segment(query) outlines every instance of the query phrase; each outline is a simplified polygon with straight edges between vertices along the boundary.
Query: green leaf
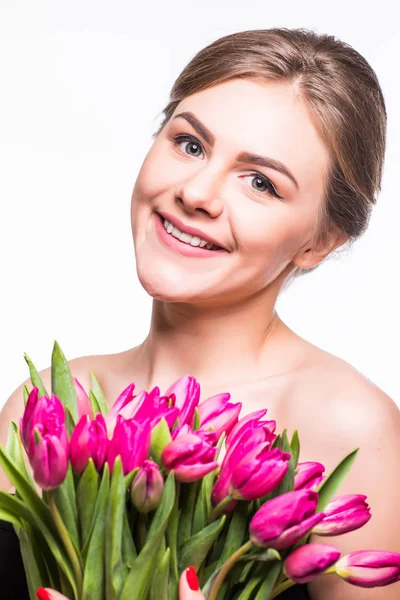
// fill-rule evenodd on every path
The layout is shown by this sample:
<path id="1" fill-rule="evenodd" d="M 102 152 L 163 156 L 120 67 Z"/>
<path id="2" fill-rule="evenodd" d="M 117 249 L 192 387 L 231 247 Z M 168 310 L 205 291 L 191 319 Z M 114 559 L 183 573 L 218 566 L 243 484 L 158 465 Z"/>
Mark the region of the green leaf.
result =
<path id="1" fill-rule="evenodd" d="M 194 431 L 199 430 L 200 428 L 200 415 L 198 407 L 195 407 L 194 419 L 193 430 Z"/>
<path id="2" fill-rule="evenodd" d="M 146 600 L 149 590 L 151 579 L 151 575 L 154 571 L 159 549 L 163 541 L 169 518 L 175 502 L 175 484 L 173 471 L 168 476 L 164 486 L 163 494 L 161 502 L 155 514 L 149 529 L 146 543 L 136 559 L 132 568 L 130 571 L 126 580 L 119 600 Z"/>
<path id="3" fill-rule="evenodd" d="M 294 468 L 296 469 L 297 466 L 300 453 L 300 442 L 297 429 L 295 430 L 292 437 L 290 445 L 292 455 L 293 459 Z"/>
<path id="4" fill-rule="evenodd" d="M 94 465 L 93 459 L 89 458 L 88 464 L 82 474 L 76 489 L 76 495 L 79 518 L 80 539 L 82 548 L 86 545 L 93 525 L 93 518 L 95 506 L 99 485 L 99 475 Z"/>
<path id="5" fill-rule="evenodd" d="M 179 568 L 181 572 L 191 565 L 197 570 L 199 569 L 206 557 L 209 551 L 215 542 L 223 528 L 227 517 L 224 515 L 219 519 L 212 523 L 186 541 L 181 547 L 179 561 Z"/>
<path id="6" fill-rule="evenodd" d="M 283 567 L 283 563 L 278 561 L 271 566 L 267 576 L 264 580 L 255 597 L 255 600 L 269 600 L 272 592 L 280 576 Z"/>
<path id="7" fill-rule="evenodd" d="M 73 479 L 71 463 L 69 463 L 66 477 L 62 483 L 53 490 L 53 494 L 57 508 L 64 523 L 68 528 L 68 532 L 76 548 L 79 548 L 78 519 L 76 503 L 74 482 Z"/>
<path id="8" fill-rule="evenodd" d="M 63 405 L 69 409 L 73 418 L 75 425 L 78 421 L 78 417 L 77 396 L 75 386 L 68 362 L 57 341 L 55 341 L 53 348 L 51 360 L 51 370 L 52 392 L 59 398 Z"/>
<path id="9" fill-rule="evenodd" d="M 75 424 L 73 416 L 69 408 L 68 407 L 64 407 L 65 413 L 65 423 L 69 439 L 70 439 L 73 431 L 75 427 Z"/>
<path id="10" fill-rule="evenodd" d="M 92 411 L 92 412 L 94 416 L 99 413 L 102 414 L 100 405 L 95 395 L 92 390 L 89 390 L 89 398 Z"/>
<path id="11" fill-rule="evenodd" d="M 248 503 L 243 501 L 239 501 L 233 514 L 230 522 L 223 550 L 220 556 L 219 565 L 220 566 L 237 550 L 241 547 L 245 540 L 244 539 L 248 531 L 247 513 L 248 509 Z"/>
<path id="12" fill-rule="evenodd" d="M 178 595 L 179 573 L 178 568 L 178 541 L 179 509 L 179 494 L 180 486 L 179 482 L 176 482 L 176 487 L 175 500 L 168 523 L 166 531 L 166 540 L 171 552 L 170 563 L 170 571 L 169 590 L 170 598 L 176 598 Z"/>
<path id="13" fill-rule="evenodd" d="M 245 587 L 237 598 L 237 600 L 251 600 L 249 599 L 253 597 L 253 591 L 262 583 L 263 579 L 263 578 L 259 576 L 254 576 L 256 577 L 251 577 Z"/>
<path id="14" fill-rule="evenodd" d="M 88 542 L 87 547 L 85 546 L 82 552 L 85 557 L 85 564 L 83 584 L 82 600 L 105 600 L 105 579 L 104 566 L 105 544 L 105 534 L 110 485 L 110 476 L 108 463 L 106 462 L 103 468 L 103 473 L 97 498 L 94 513 L 94 524 Z"/>
<path id="15" fill-rule="evenodd" d="M 90 369 L 91 383 L 91 387 L 96 398 L 99 408 L 99 412 L 105 417 L 109 411 L 109 407 L 104 393 L 94 373 Z"/>
<path id="16" fill-rule="evenodd" d="M 265 549 L 260 552 L 260 548 L 255 548 L 255 552 L 252 552 L 245 556 L 244 556 L 242 560 L 249 561 L 265 562 L 280 561 L 282 557 L 278 551 L 272 548 Z"/>
<path id="17" fill-rule="evenodd" d="M 164 417 L 157 424 L 154 428 L 151 433 L 150 453 L 151 458 L 157 463 L 159 467 L 162 467 L 161 454 L 166 445 L 172 440 L 168 425 Z"/>
<path id="18" fill-rule="evenodd" d="M 212 510 L 211 499 L 211 494 L 215 476 L 215 472 L 210 472 L 200 480 L 200 491 L 198 495 L 193 520 L 192 533 L 195 534 L 202 530 L 207 525 L 209 516 Z"/>
<path id="19" fill-rule="evenodd" d="M 34 489 L 35 487 L 32 477 L 26 465 L 27 458 L 23 448 L 19 429 L 17 425 L 14 421 L 11 421 L 5 450 L 7 454 L 12 461 L 22 474 L 26 480 Z"/>
<path id="20" fill-rule="evenodd" d="M 170 550 L 171 549 L 167 548 L 162 558 L 154 576 L 151 586 L 149 600 L 169 600 L 168 591 L 170 556 Z"/>
<path id="21" fill-rule="evenodd" d="M 43 501 L 37 493 L 36 488 L 33 489 L 30 483 L 21 472 L 14 464 L 3 448 L 0 445 L 0 464 L 8 478 L 28 508 L 42 521 L 52 534 L 55 539 L 60 539 L 56 528 L 53 522 L 49 508 Z"/>
<path id="22" fill-rule="evenodd" d="M 22 527 L 19 533 L 19 539 L 21 554 L 28 586 L 30 600 L 37 600 L 36 591 L 39 587 L 51 587 L 51 582 L 49 581 L 45 563 L 39 547 L 37 546 L 36 541 L 31 534 Z"/>
<path id="23" fill-rule="evenodd" d="M 196 504 L 200 482 L 198 481 L 188 483 L 181 483 L 180 492 L 180 498 L 181 508 L 179 520 L 178 535 L 178 546 L 182 546 L 192 535 L 192 527 L 194 511 Z"/>
<path id="24" fill-rule="evenodd" d="M 44 521 L 43 522 L 38 514 L 44 512 L 41 510 L 37 511 L 29 507 L 27 500 L 20 500 L 12 495 L 0 490 L 0 511 L 12 514 L 16 518 L 22 518 L 29 522 L 34 528 L 38 528 L 42 533 L 53 555 L 61 569 L 65 574 L 73 589 L 76 600 L 78 597 L 77 588 L 73 573 L 71 564 L 68 557 L 65 552 L 60 540 L 54 537 Z"/>
<path id="25" fill-rule="evenodd" d="M 28 365 L 30 374 L 30 377 L 33 387 L 37 387 L 38 389 L 39 396 L 49 396 L 38 372 L 32 361 L 26 353 L 24 353 L 24 358 Z"/>
<path id="26" fill-rule="evenodd" d="M 25 406 L 26 406 L 29 395 L 29 393 L 30 393 L 28 388 L 27 385 L 24 385 L 23 393 L 24 405 Z"/>
<path id="27" fill-rule="evenodd" d="M 122 562 L 128 572 L 132 568 L 134 561 L 137 556 L 137 553 L 132 534 L 130 527 L 127 512 L 125 509 L 124 514 L 123 526 L 122 541 Z"/>
<path id="28" fill-rule="evenodd" d="M 115 600 L 118 596 L 123 583 L 122 556 L 122 546 L 121 548 L 124 516 L 126 500 L 126 491 L 124 483 L 124 476 L 122 466 L 121 456 L 119 454 L 114 462 L 112 474 L 107 512 L 105 535 L 105 565 L 106 587 L 106 594 L 107 600 Z"/>
<path id="29" fill-rule="evenodd" d="M 318 488 L 319 499 L 316 512 L 322 512 L 329 502 L 335 495 L 341 484 L 350 470 L 358 452 L 359 448 L 356 448 L 342 459 L 342 460 L 334 469 L 326 479 L 322 481 Z"/>

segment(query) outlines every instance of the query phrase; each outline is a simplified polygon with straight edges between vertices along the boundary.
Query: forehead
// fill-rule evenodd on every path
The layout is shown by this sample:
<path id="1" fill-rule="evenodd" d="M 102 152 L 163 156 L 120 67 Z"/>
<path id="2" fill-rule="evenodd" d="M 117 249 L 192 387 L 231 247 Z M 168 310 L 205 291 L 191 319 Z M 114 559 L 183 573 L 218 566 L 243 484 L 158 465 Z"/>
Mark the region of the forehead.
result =
<path id="1" fill-rule="evenodd" d="M 241 151 L 247 151 L 268 156 L 282 162 L 293 172 L 301 187 L 308 188 L 317 174 L 323 178 L 328 169 L 329 153 L 313 121 L 311 110 L 295 85 L 289 83 L 256 81 L 245 79 L 234 79 L 217 85 L 184 98 L 175 109 L 173 116 L 184 111 L 191 111 L 215 135 L 217 148 L 235 155 Z M 177 119 L 176 124 L 183 124 L 183 119 Z"/>

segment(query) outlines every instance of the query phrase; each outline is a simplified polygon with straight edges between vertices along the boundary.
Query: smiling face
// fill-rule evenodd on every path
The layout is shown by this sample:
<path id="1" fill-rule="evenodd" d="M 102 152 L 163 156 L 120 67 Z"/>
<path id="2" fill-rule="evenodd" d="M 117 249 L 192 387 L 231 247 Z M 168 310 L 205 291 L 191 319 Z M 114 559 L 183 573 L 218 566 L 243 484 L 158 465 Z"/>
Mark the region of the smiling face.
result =
<path id="1" fill-rule="evenodd" d="M 131 211 L 137 270 L 140 282 L 153 298 L 172 302 L 207 303 L 230 303 L 258 293 L 265 289 L 286 269 L 288 273 L 295 266 L 310 267 L 319 262 L 312 251 L 306 252 L 315 236 L 319 211 L 323 203 L 329 164 L 329 154 L 312 121 L 308 107 L 292 84 L 235 79 L 191 95 L 179 103 L 170 120 L 154 141 L 146 156 L 133 189 Z M 170 222 L 178 228 L 169 233 L 165 230 L 160 213 Z M 200 248 L 210 239 L 223 249 L 217 250 Z M 186 234 L 182 241 L 178 241 L 179 231 Z M 243 153 L 264 157 L 257 159 Z"/>

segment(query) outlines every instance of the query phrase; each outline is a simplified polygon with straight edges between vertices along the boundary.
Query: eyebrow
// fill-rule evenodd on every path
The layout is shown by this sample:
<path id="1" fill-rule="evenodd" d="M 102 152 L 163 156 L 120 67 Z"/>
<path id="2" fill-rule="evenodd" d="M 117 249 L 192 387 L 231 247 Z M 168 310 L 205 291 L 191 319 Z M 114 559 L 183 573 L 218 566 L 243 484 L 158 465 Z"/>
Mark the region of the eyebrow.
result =
<path id="1" fill-rule="evenodd" d="M 245 163 L 254 164 L 264 167 L 273 169 L 288 177 L 294 184 L 297 189 L 299 189 L 298 183 L 294 176 L 283 163 L 275 159 L 243 151 L 236 156 L 236 161 Z M 195 116 L 192 112 L 186 111 L 175 115 L 173 119 L 182 118 L 189 122 L 192 126 L 206 141 L 209 145 L 214 146 L 215 142 L 215 137 L 211 131 L 200 121 Z"/>

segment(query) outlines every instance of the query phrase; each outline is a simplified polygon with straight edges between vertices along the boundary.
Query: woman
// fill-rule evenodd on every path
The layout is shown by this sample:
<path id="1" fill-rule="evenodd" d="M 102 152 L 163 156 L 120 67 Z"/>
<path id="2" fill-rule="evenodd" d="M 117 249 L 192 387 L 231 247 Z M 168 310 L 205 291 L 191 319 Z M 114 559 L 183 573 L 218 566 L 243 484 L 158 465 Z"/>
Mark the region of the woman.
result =
<path id="1" fill-rule="evenodd" d="M 138 389 L 167 388 L 172 381 L 188 373 L 200 380 L 203 399 L 224 390 L 243 403 L 243 414 L 268 406 L 268 418 L 277 420 L 277 429 L 299 430 L 302 460 L 322 461 L 328 473 L 351 449 L 361 447 L 355 464 L 340 493 L 366 493 L 374 517 L 362 529 L 330 540 L 345 553 L 361 547 L 399 551 L 399 531 L 395 526 L 400 488 L 400 412 L 395 404 L 385 393 L 347 363 L 300 338 L 281 321 L 274 307 L 281 291 L 295 277 L 313 270 L 337 249 L 348 246 L 364 232 L 380 186 L 385 149 L 386 115 L 384 100 L 374 71 L 354 49 L 332 37 L 303 30 L 272 29 L 240 32 L 220 38 L 199 52 L 176 80 L 161 124 L 136 180 L 132 196 L 131 218 L 138 278 L 154 300 L 150 332 L 141 345 L 118 354 L 76 358 L 70 362 L 72 372 L 88 389 L 90 368 L 98 375 L 107 397 L 111 399 L 132 380 Z M 317 579 L 306 586 L 296 586 L 281 598 L 342 599 L 349 600 L 393 600 L 399 597 L 400 584 L 364 591 L 329 575 Z M 2 412 L 0 440 L 4 445 L 10 419 L 17 421 L 23 412 L 22 386 L 10 398 Z M 41 375 L 50 384 L 50 368 Z M 1 485 L 5 490 L 9 484 L 4 477 Z"/>

